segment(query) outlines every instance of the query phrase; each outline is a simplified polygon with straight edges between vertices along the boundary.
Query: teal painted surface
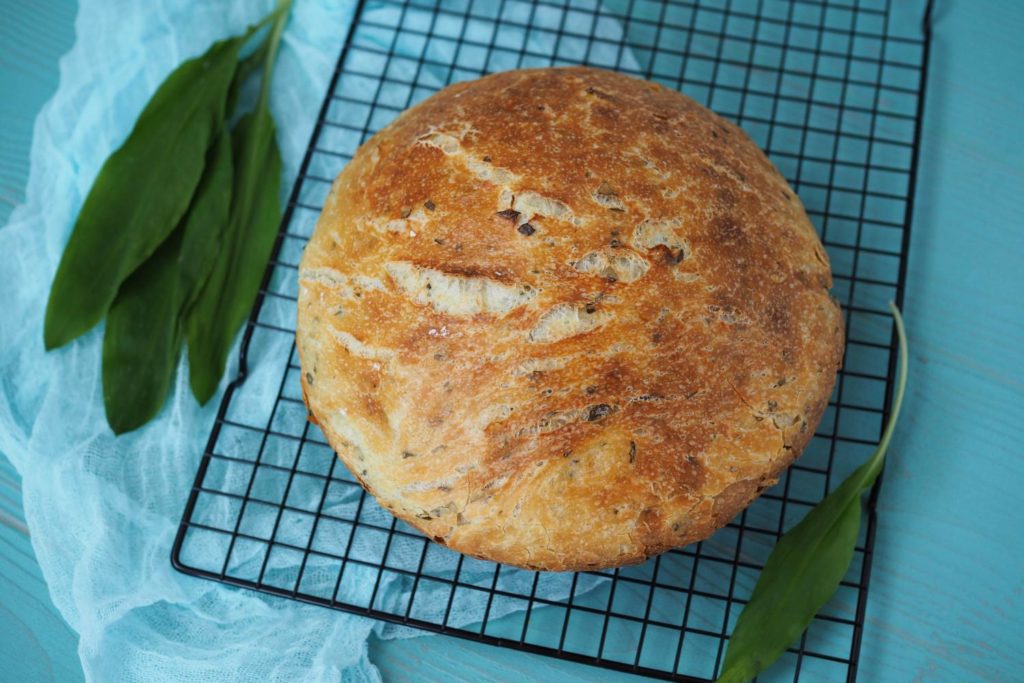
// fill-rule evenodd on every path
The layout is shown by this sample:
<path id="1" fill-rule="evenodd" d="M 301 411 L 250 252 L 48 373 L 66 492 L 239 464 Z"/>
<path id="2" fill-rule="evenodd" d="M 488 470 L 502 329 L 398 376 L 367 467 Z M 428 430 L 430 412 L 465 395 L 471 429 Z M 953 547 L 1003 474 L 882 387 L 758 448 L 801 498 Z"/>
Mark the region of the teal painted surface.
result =
<path id="1" fill-rule="evenodd" d="M 73 21 L 76 8 L 76 0 L 0 0 L 0 225 L 4 225 L 15 205 L 24 200 L 24 186 L 27 179 L 29 151 L 35 117 L 56 88 L 58 81 L 57 61 L 72 45 L 74 37 Z"/>
<path id="2" fill-rule="evenodd" d="M 0 681 L 48 681 L 71 682 L 81 680 L 82 674 L 77 652 L 78 639 L 53 605 L 36 561 L 21 514 L 21 500 L 17 475 L 6 459 L 0 457 L 0 663 Z"/>
<path id="3" fill-rule="evenodd" d="M 1018 501 L 1024 482 L 1024 459 L 1020 458 L 1024 417 L 1024 308 L 1019 299 L 1024 277 L 1024 138 L 1021 36 L 1024 32 L 1024 4 L 1014 0 L 977 2 L 938 0 L 920 174 L 905 306 L 913 351 L 911 381 L 903 422 L 892 449 L 879 508 L 879 529 L 859 681 L 1022 681 L 1024 675 L 1024 508 Z M 23 195 L 32 120 L 57 83 L 57 60 L 73 41 L 74 2 L 1 0 L 0 19 L 0 224 Z M 35 561 L 21 515 L 17 478 L 4 460 L 0 464 L 0 663 L 0 680 L 77 680 L 81 675 L 76 653 L 77 639 L 52 606 Z M 401 641 L 372 641 L 371 654 L 387 681 L 515 681 L 520 680 L 609 681 L 624 678 L 594 669 L 444 637 L 430 636 Z"/>
<path id="4" fill-rule="evenodd" d="M 0 681 L 80 681 L 82 674 L 77 652 L 78 638 L 53 605 L 35 558 L 22 512 L 19 477 L 10 464 L 0 453 L 0 664 Z M 58 82 L 58 58 L 72 46 L 74 38 L 73 22 L 76 6 L 75 0 L 45 0 L 40 2 L 8 1 L 0 2 L 0 225 L 5 224 L 15 205 L 23 200 L 33 126 L 36 115 L 55 90 Z"/>

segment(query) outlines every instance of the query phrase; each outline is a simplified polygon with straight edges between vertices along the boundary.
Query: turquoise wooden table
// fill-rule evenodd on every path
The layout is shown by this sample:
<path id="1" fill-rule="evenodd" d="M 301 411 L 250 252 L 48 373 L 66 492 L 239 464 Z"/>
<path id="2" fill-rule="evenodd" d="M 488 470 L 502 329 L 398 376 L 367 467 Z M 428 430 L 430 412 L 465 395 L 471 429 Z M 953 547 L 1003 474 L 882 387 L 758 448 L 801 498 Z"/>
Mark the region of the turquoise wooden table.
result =
<path id="1" fill-rule="evenodd" d="M 1024 80 L 1020 36 L 1024 34 L 1024 4 L 1016 0 L 938 0 L 905 308 L 913 350 L 910 386 L 903 420 L 894 442 L 879 506 L 879 528 L 860 670 L 861 681 L 1024 681 L 1024 507 L 1018 501 L 1024 486 L 1024 460 L 1021 456 L 1024 419 L 1024 266 Z M 0 225 L 23 197 L 33 120 L 58 83 L 57 59 L 73 44 L 74 0 L 0 0 Z M 50 602 L 21 513 L 17 474 L 0 458 L 0 680 L 79 680 L 82 675 L 76 651 L 77 638 Z M 437 636 L 371 643 L 371 656 L 387 681 L 518 680 L 606 681 L 625 677 L 577 665 Z"/>

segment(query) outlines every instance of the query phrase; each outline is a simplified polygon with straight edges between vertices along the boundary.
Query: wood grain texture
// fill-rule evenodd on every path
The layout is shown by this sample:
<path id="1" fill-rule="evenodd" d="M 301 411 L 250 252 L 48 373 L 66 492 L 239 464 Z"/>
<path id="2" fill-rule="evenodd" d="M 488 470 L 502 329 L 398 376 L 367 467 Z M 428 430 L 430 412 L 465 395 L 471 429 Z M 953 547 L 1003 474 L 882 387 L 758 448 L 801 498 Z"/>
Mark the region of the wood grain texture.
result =
<path id="1" fill-rule="evenodd" d="M 905 308 L 913 356 L 904 416 L 891 450 L 878 512 L 879 526 L 863 649 L 861 680 L 1012 681 L 1024 676 L 1024 544 L 1021 540 L 1024 512 L 1018 501 L 1024 470 L 1020 454 L 1024 407 L 1024 308 L 1019 302 L 1024 279 L 1019 263 L 1024 247 L 1021 215 L 1024 210 L 1024 132 L 1018 112 L 1024 110 L 1019 37 L 1024 29 L 1024 5 L 1017 2 L 938 2 Z"/>
<path id="2" fill-rule="evenodd" d="M 77 3 L 73 0 L 45 0 L 41 2 L 22 2 L 18 0 L 1 0 L 0 5 L 0 90 L 0 160 L 0 224 L 4 224 L 13 208 L 24 199 L 24 187 L 28 172 L 29 149 L 33 125 L 37 114 L 56 88 L 58 72 L 57 63 L 60 56 L 70 48 L 74 37 L 73 22 Z"/>
<path id="3" fill-rule="evenodd" d="M 41 575 L 22 516 L 20 482 L 16 473 L 6 458 L 0 456 L 0 663 L 0 681 L 74 681 L 83 679 L 77 652 L 78 636 L 66 623 L 51 601 L 46 584 Z"/>
<path id="4" fill-rule="evenodd" d="M 0 453 L 0 663 L 0 681 L 82 681 L 82 671 L 77 652 L 78 636 L 66 623 L 51 601 L 47 587 L 35 558 L 22 510 L 19 478 L 10 463 Z M 2 0 L 0 4 L 0 118 L 0 225 L 5 224 L 15 205 L 23 201 L 34 121 L 39 111 L 55 90 L 58 80 L 58 60 L 72 45 L 74 38 L 73 23 L 77 4 L 72 0 L 47 0 L 43 2 L 23 2 L 19 0 Z"/>
<path id="5" fill-rule="evenodd" d="M 911 378 L 903 420 L 890 453 L 879 509 L 879 529 L 861 663 L 861 681 L 1014 681 L 1024 672 L 1024 542 L 1024 508 L 1017 502 L 1024 483 L 1024 461 L 1020 457 L 1024 404 L 1024 314 L 1018 296 L 1024 285 L 1024 231 L 1022 227 L 1024 174 L 1024 94 L 1019 36 L 1024 34 L 1024 4 L 1013 0 L 937 0 L 936 26 L 905 310 L 913 350 Z M 56 58 L 69 46 L 74 10 L 70 2 L 2 0 L 0 4 L 0 75 L 4 92 L 17 95 L 0 101 L 0 220 L 23 191 L 32 121 L 56 82 Z M 10 466 L 0 486 L 0 657 L 24 669 L 0 668 L 0 680 L 76 679 L 75 637 L 54 612 L 24 533 Z M 445 637 L 428 636 L 398 641 L 372 641 L 371 656 L 387 681 L 604 681 L 637 679 L 577 665 Z M 46 74 L 45 90 L 29 84 L 30 73 Z M 773 671 L 765 680 L 785 680 L 784 671 Z M 51 36 L 66 37 L 59 50 Z"/>

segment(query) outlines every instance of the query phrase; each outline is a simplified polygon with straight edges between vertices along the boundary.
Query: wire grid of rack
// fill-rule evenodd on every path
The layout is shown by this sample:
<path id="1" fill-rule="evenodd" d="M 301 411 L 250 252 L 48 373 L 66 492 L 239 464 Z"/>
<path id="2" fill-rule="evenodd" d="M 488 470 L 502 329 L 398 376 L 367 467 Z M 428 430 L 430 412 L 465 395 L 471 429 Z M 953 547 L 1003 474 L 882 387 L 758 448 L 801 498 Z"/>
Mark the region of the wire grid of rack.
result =
<path id="1" fill-rule="evenodd" d="M 284 217 L 275 254 L 242 343 L 241 377 L 227 389 L 173 548 L 173 563 L 181 571 L 240 586 L 461 637 L 665 679 L 693 681 L 715 678 L 735 622 L 776 539 L 872 451 L 887 414 L 895 363 L 894 332 L 886 302 L 902 300 L 927 61 L 930 3 L 881 0 L 537 0 L 363 0 L 359 4 Z M 742 126 L 768 154 L 798 192 L 828 249 L 847 325 L 846 357 L 830 405 L 808 450 L 775 487 L 713 537 L 637 566 L 576 574 L 535 573 L 467 558 L 435 544 L 380 509 L 336 459 L 320 431 L 306 420 L 293 341 L 298 260 L 332 180 L 363 142 L 407 107 L 450 83 L 512 68 L 582 63 L 615 69 L 677 88 Z M 874 538 L 876 486 L 853 563 L 837 594 L 767 677 L 773 680 L 855 680 L 862 633 Z"/>

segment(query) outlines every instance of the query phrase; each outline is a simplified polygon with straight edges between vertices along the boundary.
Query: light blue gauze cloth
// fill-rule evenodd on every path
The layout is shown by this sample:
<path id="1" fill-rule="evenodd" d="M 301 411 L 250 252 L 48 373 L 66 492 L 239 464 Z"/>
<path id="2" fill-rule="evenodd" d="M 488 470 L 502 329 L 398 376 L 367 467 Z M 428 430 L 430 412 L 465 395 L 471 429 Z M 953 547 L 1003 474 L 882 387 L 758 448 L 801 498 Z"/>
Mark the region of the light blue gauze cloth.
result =
<path id="1" fill-rule="evenodd" d="M 60 61 L 60 88 L 36 120 L 26 204 L 15 209 L 9 224 L 0 230 L 0 274 L 5 300 L 0 309 L 0 451 L 10 458 L 23 477 L 23 499 L 33 545 L 56 606 L 80 636 L 80 657 L 90 680 L 150 683 L 161 680 L 203 681 L 304 680 L 380 681 L 380 676 L 366 654 L 370 631 L 386 638 L 412 635 L 418 632 L 335 611 L 237 589 L 176 573 L 169 562 L 170 548 L 221 396 L 201 410 L 191 396 L 185 365 L 180 368 L 169 400 L 158 418 L 140 430 L 115 439 L 104 418 L 100 369 L 102 325 L 59 351 L 44 353 L 42 327 L 48 289 L 77 214 L 105 158 L 123 142 L 142 108 L 169 72 L 184 60 L 202 53 L 215 40 L 238 33 L 271 10 L 272 4 L 195 0 L 81 0 L 73 49 Z M 354 11 L 355 0 L 296 0 L 274 74 L 271 102 L 284 163 L 282 201 L 291 188 Z M 251 359 L 246 394 L 274 397 L 280 381 L 279 372 L 261 372 L 260 359 Z M 531 36 L 525 40 L 532 64 L 550 63 L 551 47 Z M 453 608 L 448 624 L 461 627 L 474 621 L 472 605 Z M 445 598 L 421 586 L 416 599 L 443 611 Z M 384 601 L 408 597 L 408 586 L 384 585 Z M 544 598 L 564 600 L 569 589 L 543 589 Z M 494 603 L 492 618 L 521 608 Z M 602 579 L 582 577 L 577 596 Z M 371 0 L 368 11 L 389 12 L 395 8 Z M 227 373 L 237 369 L 237 345 Z"/>
<path id="2" fill-rule="evenodd" d="M 76 21 L 76 45 L 60 61 L 60 86 L 35 123 L 26 205 L 17 208 L 0 233 L 0 274 L 5 300 L 0 310 L 0 449 L 22 473 L 25 511 L 35 550 L 56 606 L 80 636 L 80 655 L 87 679 L 105 681 L 381 680 L 367 656 L 367 639 L 374 621 L 179 575 L 169 564 L 170 547 L 220 396 L 201 410 L 189 393 L 186 368 L 181 367 L 166 408 L 154 422 L 138 431 L 116 439 L 105 423 L 100 381 L 101 326 L 58 352 L 44 353 L 42 342 L 43 312 L 53 274 L 80 207 L 105 158 L 124 141 L 143 106 L 170 71 L 187 58 L 203 53 L 214 40 L 238 33 L 272 9 L 274 3 L 179 0 L 126 1 L 82 0 Z M 272 105 L 285 167 L 282 200 L 293 182 L 353 13 L 353 0 L 297 1 L 292 11 L 273 79 Z M 235 373 L 237 355 L 229 359 L 229 373 Z"/>

